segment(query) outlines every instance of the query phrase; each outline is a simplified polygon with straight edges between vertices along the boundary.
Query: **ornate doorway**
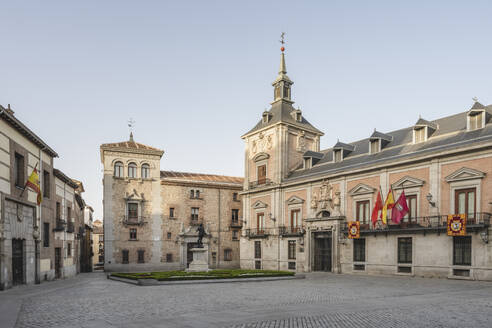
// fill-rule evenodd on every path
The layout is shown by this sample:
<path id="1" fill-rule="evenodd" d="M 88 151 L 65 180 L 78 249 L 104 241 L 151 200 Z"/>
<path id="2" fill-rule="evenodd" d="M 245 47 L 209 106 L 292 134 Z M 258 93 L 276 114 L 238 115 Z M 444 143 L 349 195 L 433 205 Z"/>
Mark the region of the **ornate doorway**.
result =
<path id="1" fill-rule="evenodd" d="M 314 262 L 313 271 L 319 271 L 332 272 L 332 232 L 318 232 L 313 234 L 314 246 Z"/>

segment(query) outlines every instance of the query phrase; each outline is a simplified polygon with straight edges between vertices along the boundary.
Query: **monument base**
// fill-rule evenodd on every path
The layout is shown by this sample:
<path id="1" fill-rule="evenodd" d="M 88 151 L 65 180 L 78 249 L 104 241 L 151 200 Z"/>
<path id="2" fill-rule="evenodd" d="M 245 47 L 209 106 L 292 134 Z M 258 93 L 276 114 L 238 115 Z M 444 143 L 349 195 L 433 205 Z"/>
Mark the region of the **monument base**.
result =
<path id="1" fill-rule="evenodd" d="M 189 264 L 189 268 L 186 269 L 186 272 L 208 272 L 209 270 L 208 259 L 208 248 L 203 247 L 205 248 L 193 248 L 189 250 L 193 253 L 193 261 Z"/>

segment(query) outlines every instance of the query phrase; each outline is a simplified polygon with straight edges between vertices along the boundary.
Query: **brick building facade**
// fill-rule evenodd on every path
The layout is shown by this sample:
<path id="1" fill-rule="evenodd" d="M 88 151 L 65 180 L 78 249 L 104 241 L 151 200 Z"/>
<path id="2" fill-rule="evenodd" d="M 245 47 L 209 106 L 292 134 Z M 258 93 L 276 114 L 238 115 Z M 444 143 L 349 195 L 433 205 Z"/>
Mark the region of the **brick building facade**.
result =
<path id="1" fill-rule="evenodd" d="M 469 110 L 451 116 L 429 121 L 419 118 L 413 126 L 386 133 L 375 131 L 365 139 L 348 143 L 338 141 L 332 148 L 320 150 L 319 140 L 323 133 L 308 122 L 301 111 L 292 107 L 291 92 L 292 81 L 286 75 L 285 58 L 282 52 L 279 75 L 274 83 L 274 99 L 270 110 L 264 112 L 258 124 L 243 136 L 246 148 L 243 200 L 245 225 L 241 239 L 241 268 L 289 269 L 301 272 L 324 271 L 344 273 L 395 274 L 492 280 L 492 246 L 488 242 L 492 204 L 492 106 L 484 106 L 476 101 Z M 373 226 L 370 219 L 378 191 L 382 191 L 383 201 L 391 187 L 396 199 L 404 189 L 410 211 L 401 223 L 382 224 L 380 220 Z M 468 223 L 465 237 L 451 237 L 446 234 L 447 214 L 466 214 Z M 360 239 L 347 239 L 347 221 L 360 221 Z"/>

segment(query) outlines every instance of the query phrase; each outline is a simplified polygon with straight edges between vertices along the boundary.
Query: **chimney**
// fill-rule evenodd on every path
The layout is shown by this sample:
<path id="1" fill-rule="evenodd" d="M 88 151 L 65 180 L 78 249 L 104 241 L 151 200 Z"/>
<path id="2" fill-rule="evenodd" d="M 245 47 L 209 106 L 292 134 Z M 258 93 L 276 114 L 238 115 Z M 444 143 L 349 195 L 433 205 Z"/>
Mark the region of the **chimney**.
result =
<path id="1" fill-rule="evenodd" d="M 14 115 L 14 112 L 11 108 L 11 106 L 12 105 L 8 104 L 6 111 L 8 114 L 13 115 Z"/>

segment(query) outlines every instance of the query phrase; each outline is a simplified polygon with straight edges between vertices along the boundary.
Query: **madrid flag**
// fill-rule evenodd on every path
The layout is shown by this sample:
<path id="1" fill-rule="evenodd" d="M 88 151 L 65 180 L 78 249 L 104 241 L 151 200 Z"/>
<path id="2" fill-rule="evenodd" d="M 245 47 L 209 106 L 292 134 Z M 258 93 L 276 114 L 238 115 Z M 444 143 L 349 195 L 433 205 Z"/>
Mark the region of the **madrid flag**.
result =
<path id="1" fill-rule="evenodd" d="M 402 192 L 392 209 L 392 221 L 398 224 L 401 220 L 409 211 L 408 205 L 407 204 L 406 197 L 404 191 L 402 191 Z"/>

